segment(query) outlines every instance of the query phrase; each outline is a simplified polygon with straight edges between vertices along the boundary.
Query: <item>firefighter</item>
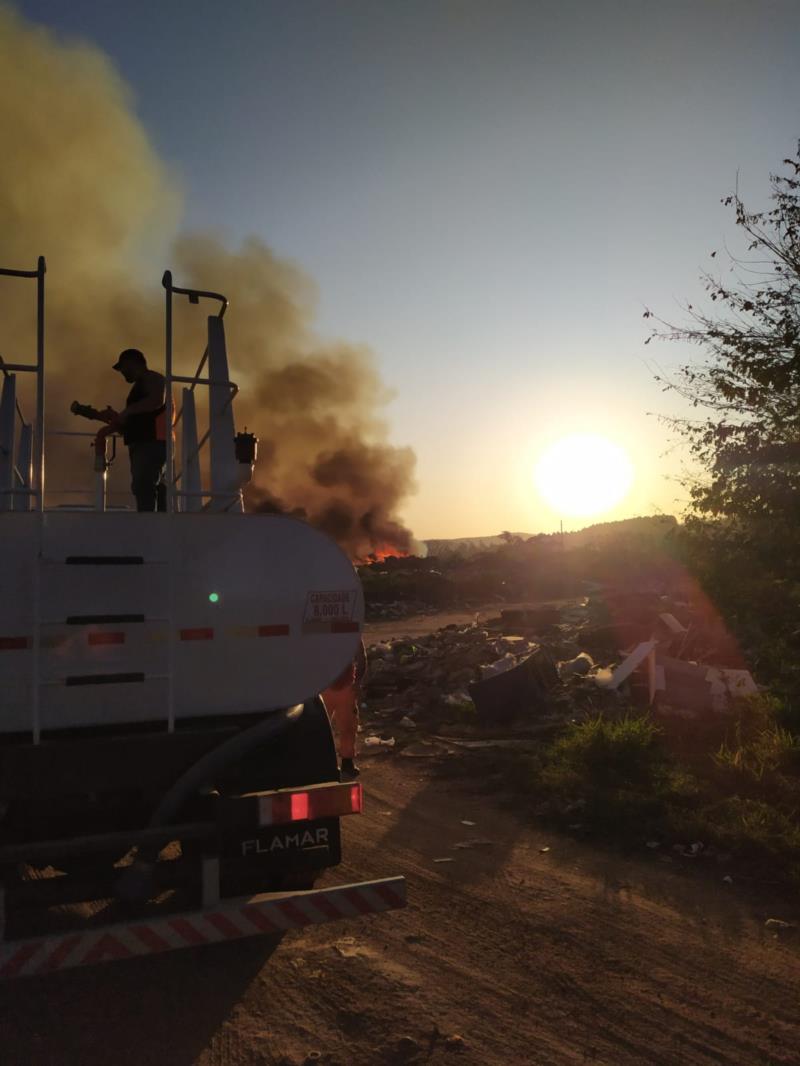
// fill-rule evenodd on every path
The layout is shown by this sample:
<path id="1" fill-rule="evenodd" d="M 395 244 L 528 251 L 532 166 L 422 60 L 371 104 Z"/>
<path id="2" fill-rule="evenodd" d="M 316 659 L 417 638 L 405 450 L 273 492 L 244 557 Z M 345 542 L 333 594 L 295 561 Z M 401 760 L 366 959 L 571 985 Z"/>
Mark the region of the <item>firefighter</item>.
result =
<path id="1" fill-rule="evenodd" d="M 114 367 L 132 387 L 123 410 L 115 415 L 114 426 L 120 430 L 129 452 L 132 482 L 131 487 L 139 512 L 166 511 L 166 487 L 164 480 L 166 457 L 166 392 L 164 375 L 148 368 L 145 356 L 139 349 L 130 348 L 122 351 Z"/>
<path id="2" fill-rule="evenodd" d="M 341 762 L 341 776 L 352 778 L 358 776 L 360 771 L 355 762 L 356 754 L 356 741 L 358 725 L 358 702 L 361 684 L 366 673 L 367 662 L 365 648 L 362 639 L 355 657 L 342 673 L 322 694 L 323 700 L 336 736 L 338 750 Z"/>

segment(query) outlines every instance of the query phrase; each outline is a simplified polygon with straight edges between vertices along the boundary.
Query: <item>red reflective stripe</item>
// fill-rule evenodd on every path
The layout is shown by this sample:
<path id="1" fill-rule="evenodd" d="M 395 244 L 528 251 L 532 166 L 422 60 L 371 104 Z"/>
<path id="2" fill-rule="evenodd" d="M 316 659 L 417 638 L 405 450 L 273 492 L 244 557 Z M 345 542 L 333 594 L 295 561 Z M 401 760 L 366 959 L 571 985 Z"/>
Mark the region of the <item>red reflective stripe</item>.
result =
<path id="1" fill-rule="evenodd" d="M 74 935 L 65 938 L 51 953 L 39 968 L 41 972 L 48 972 L 59 968 L 73 949 L 79 944 L 82 938 L 80 935 Z"/>
<path id="2" fill-rule="evenodd" d="M 83 960 L 85 964 L 88 964 L 99 961 L 105 958 L 112 957 L 119 959 L 130 957 L 132 953 L 124 944 L 115 937 L 110 934 L 104 934 L 99 939 L 92 949 L 86 954 Z"/>
<path id="3" fill-rule="evenodd" d="M 189 629 L 182 629 L 179 631 L 181 641 L 210 640 L 214 638 L 214 628 L 191 628 Z"/>
<path id="4" fill-rule="evenodd" d="M 385 901 L 391 906 L 401 906 L 405 903 L 401 896 L 394 891 L 390 886 L 384 885 L 376 885 L 373 890 Z"/>
<path id="5" fill-rule="evenodd" d="M 288 624 L 274 624 L 272 625 L 262 625 L 258 627 L 258 637 L 288 636 L 290 632 L 290 628 Z"/>
<path id="6" fill-rule="evenodd" d="M 29 641 L 27 637 L 0 637 L 0 651 L 5 650 L 20 650 L 27 649 L 29 645 Z"/>
<path id="7" fill-rule="evenodd" d="M 369 903 L 357 888 L 344 893 L 344 897 L 348 902 L 352 903 L 361 914 L 371 913 L 372 909 Z"/>
<path id="8" fill-rule="evenodd" d="M 205 919 L 222 933 L 226 938 L 231 939 L 242 936 L 242 933 L 236 925 L 227 918 L 224 914 L 214 912 L 209 914 L 204 915 Z"/>
<path id="9" fill-rule="evenodd" d="M 154 952 L 169 950 L 171 946 L 168 942 L 151 928 L 147 926 L 131 926 L 130 931 L 148 948 Z"/>
<path id="10" fill-rule="evenodd" d="M 303 927 L 312 924 L 312 919 L 305 914 L 297 907 L 289 901 L 276 901 L 276 906 L 296 925 Z"/>
<path id="11" fill-rule="evenodd" d="M 208 939 L 204 936 L 188 921 L 182 918 L 175 918 L 168 921 L 169 926 L 181 936 L 188 943 L 195 945 L 208 943 Z"/>
<path id="12" fill-rule="evenodd" d="M 125 633 L 121 632 L 99 632 L 88 634 L 88 642 L 90 646 L 103 645 L 122 645 L 125 641 Z"/>
<path id="13" fill-rule="evenodd" d="M 332 920 L 343 917 L 342 913 L 328 897 L 323 896 L 309 901 L 325 917 Z"/>
<path id="14" fill-rule="evenodd" d="M 262 911 L 258 906 L 246 906 L 241 909 L 241 914 L 250 921 L 261 931 L 270 933 L 278 931 L 279 927 L 272 922 Z"/>
<path id="15" fill-rule="evenodd" d="M 38 951 L 42 942 L 33 942 L 21 947 L 0 969 L 0 977 L 14 977 Z"/>
<path id="16" fill-rule="evenodd" d="M 360 632 L 360 623 L 347 621 L 333 621 L 331 624 L 331 633 L 341 633 Z"/>

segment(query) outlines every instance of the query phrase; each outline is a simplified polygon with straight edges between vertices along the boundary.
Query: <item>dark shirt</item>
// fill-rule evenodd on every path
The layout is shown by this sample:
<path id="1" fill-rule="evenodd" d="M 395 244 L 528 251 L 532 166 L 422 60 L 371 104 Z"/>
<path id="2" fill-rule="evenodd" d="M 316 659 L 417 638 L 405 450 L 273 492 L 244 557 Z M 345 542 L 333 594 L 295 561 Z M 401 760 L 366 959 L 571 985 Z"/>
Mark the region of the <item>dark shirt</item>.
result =
<path id="1" fill-rule="evenodd" d="M 166 405 L 164 404 L 155 411 L 131 414 L 125 419 L 123 427 L 123 442 L 127 445 L 165 439 L 164 430 L 164 414 Z M 127 398 L 126 406 L 130 405 L 145 398 L 149 392 L 143 379 L 134 383 Z M 154 371 L 149 371 L 149 373 L 162 377 Z"/>

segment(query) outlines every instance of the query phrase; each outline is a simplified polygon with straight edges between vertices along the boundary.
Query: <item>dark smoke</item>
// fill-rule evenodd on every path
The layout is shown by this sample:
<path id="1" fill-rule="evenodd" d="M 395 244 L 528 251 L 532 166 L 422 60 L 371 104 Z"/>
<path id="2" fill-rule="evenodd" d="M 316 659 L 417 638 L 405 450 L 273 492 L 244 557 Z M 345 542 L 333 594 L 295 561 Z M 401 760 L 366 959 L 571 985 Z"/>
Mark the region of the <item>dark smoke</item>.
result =
<path id="1" fill-rule="evenodd" d="M 0 182 L 0 266 L 30 268 L 42 252 L 48 260 L 48 428 L 85 429 L 66 413 L 71 400 L 120 407 L 126 388 L 110 367 L 122 347 L 141 347 L 154 367 L 163 365 L 163 293 L 158 284 L 164 265 L 172 267 L 177 284 L 224 291 L 232 303 L 225 322 L 232 372 L 241 389 L 236 408 L 237 425 L 255 431 L 261 440 L 256 479 L 247 496 L 254 507 L 299 514 L 337 538 L 354 558 L 408 551 L 412 540 L 397 512 L 413 489 L 414 453 L 388 445 L 377 412 L 389 398 L 367 348 L 321 343 L 312 330 L 315 286 L 296 266 L 276 256 L 255 237 L 234 251 L 210 234 L 177 234 L 181 195 L 177 182 L 157 157 L 131 106 L 129 91 L 106 58 L 94 46 L 61 40 L 0 6 L 0 127 L 3 131 L 3 170 Z M 0 284 L 0 355 L 15 362 L 33 353 L 33 293 L 19 284 Z M 91 483 L 88 445 L 51 437 L 48 455 L 49 491 Z M 181 302 L 176 313 L 176 373 L 192 373 L 204 348 L 204 313 Z M 112 484 L 124 496 L 127 491 L 126 456 L 120 457 Z M 22 400 L 31 411 L 29 388 Z"/>

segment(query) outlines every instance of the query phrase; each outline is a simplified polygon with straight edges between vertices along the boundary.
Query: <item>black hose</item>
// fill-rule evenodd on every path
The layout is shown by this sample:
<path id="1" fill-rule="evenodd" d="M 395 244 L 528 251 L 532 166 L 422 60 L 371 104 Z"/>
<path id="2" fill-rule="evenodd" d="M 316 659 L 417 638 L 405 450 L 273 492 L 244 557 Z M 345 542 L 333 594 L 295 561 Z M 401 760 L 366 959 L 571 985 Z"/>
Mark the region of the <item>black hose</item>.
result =
<path id="1" fill-rule="evenodd" d="M 147 828 L 155 828 L 169 824 L 175 817 L 187 799 L 205 785 L 213 784 L 216 778 L 251 749 L 278 735 L 300 718 L 304 711 L 305 704 L 298 704 L 287 709 L 274 712 L 251 728 L 238 733 L 204 755 L 177 779 L 162 798 L 151 817 Z M 129 902 L 141 902 L 149 898 L 153 885 L 154 868 L 159 848 L 139 848 L 135 861 L 125 869 L 116 886 L 116 896 Z"/>

